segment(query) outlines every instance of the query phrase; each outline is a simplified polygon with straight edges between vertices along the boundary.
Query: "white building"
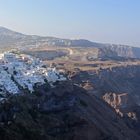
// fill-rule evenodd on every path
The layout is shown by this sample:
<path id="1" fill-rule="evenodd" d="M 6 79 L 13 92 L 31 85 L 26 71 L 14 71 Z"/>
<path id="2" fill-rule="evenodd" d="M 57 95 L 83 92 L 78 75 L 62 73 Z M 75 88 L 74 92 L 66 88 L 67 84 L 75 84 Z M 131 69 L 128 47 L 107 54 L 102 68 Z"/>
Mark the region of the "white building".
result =
<path id="1" fill-rule="evenodd" d="M 66 79 L 63 75 L 60 75 L 58 71 L 54 68 L 43 68 L 41 63 L 39 60 L 39 59 L 32 58 L 31 56 L 27 56 L 27 60 L 26 57 L 26 55 L 22 55 L 11 53 L 8 52 L 8 53 L 1 54 L 0 57 L 2 62 L 0 62 L 0 86 L 4 88 L 6 91 L 6 92 L 14 94 L 19 93 L 20 89 L 19 90 L 19 86 L 26 90 L 26 88 L 31 92 L 35 91 L 34 90 L 34 88 L 33 88 L 36 83 L 45 84 L 45 79 L 52 84 L 53 83 L 57 81 L 67 80 Z"/>

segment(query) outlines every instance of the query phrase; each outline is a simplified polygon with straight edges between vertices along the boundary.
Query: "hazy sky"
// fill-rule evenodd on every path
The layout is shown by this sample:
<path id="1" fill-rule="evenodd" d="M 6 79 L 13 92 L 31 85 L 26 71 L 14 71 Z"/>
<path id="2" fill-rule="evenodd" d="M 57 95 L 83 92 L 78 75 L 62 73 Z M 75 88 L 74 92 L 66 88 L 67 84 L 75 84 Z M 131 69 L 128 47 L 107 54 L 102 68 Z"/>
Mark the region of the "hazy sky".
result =
<path id="1" fill-rule="evenodd" d="M 0 0 L 0 25 L 21 32 L 28 34 L 35 34 L 47 36 L 52 36 L 64 38 L 80 38 L 89 39 L 93 41 L 109 43 L 126 44 L 136 46 L 140 46 L 140 0 Z"/>

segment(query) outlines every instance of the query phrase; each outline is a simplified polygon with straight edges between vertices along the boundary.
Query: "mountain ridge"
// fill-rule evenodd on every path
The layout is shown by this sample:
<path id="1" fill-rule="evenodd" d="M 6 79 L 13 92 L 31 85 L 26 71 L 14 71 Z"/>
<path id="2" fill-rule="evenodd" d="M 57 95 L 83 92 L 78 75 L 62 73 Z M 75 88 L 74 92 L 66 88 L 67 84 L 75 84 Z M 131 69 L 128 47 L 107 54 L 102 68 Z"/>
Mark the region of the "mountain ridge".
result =
<path id="1" fill-rule="evenodd" d="M 140 48 L 126 45 L 109 44 L 99 43 L 94 42 L 84 39 L 78 39 L 76 40 L 56 38 L 57 37 L 49 37 L 34 35 L 27 35 L 17 32 L 11 30 L 4 27 L 0 27 L 0 48 L 23 48 L 21 49 L 28 48 L 37 48 L 45 45 L 49 46 L 66 47 L 76 47 L 81 48 L 79 47 L 86 48 L 96 48 L 100 49 L 106 54 L 110 53 L 111 52 L 115 54 L 115 52 L 118 57 L 135 58 L 140 58 Z"/>
<path id="2" fill-rule="evenodd" d="M 112 45 L 117 45 L 129 47 L 135 47 L 133 46 L 120 44 L 108 43 L 104 43 L 94 42 L 87 39 L 74 39 L 62 38 L 50 36 L 44 36 L 40 35 L 42 36 L 33 34 L 28 35 L 30 34 L 26 34 L 16 31 L 12 30 L 2 26 L 0 26 L 0 35 L 2 35 L 3 31 L 5 32 L 6 30 L 6 33 L 11 33 L 13 36 L 15 34 L 20 35 L 25 37 L 26 36 L 44 38 L 52 39 L 61 40 L 65 40 L 69 41 L 67 40 L 72 41 L 82 41 L 82 43 L 86 43 L 86 42 L 91 44 L 95 44 L 93 43 L 97 44 Z M 90 45 L 85 44 L 88 46 Z"/>

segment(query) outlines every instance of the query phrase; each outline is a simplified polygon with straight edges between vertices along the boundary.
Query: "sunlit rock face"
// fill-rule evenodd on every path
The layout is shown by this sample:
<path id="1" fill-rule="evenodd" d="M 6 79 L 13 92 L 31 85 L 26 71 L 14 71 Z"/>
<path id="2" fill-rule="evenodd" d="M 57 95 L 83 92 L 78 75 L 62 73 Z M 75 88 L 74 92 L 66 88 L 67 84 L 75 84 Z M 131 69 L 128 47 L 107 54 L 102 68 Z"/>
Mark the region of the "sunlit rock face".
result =
<path id="1" fill-rule="evenodd" d="M 112 93 L 106 93 L 103 97 L 104 100 L 113 107 L 115 108 L 124 107 L 127 105 L 128 97 L 127 98 L 127 93 L 118 94 Z"/>
<path id="2" fill-rule="evenodd" d="M 134 112 L 130 112 L 128 111 L 132 111 L 131 107 L 136 105 L 134 101 L 135 100 L 132 100 L 130 96 L 126 93 L 120 93 L 122 94 L 118 93 L 107 93 L 103 96 L 103 100 L 109 104 L 109 105 L 115 109 L 116 113 L 118 113 L 122 118 L 125 114 L 126 115 L 130 118 L 135 119 L 133 120 L 137 120 L 136 114 Z"/>

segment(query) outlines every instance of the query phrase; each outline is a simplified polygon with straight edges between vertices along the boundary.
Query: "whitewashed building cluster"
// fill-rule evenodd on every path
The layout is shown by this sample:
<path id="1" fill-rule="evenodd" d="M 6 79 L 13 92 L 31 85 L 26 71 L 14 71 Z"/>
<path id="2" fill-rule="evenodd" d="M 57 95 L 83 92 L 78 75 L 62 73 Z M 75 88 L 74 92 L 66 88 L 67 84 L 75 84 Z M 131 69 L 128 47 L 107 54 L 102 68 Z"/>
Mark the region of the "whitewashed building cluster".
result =
<path id="1" fill-rule="evenodd" d="M 51 67 L 46 68 L 42 67 L 42 64 L 40 60 L 36 58 L 34 58 L 28 55 L 11 53 L 9 52 L 5 52 L 7 53 L 0 54 L 0 93 L 2 92 L 6 92 L 14 94 L 16 94 L 20 92 L 20 88 L 27 89 L 31 92 L 35 91 L 34 90 L 34 85 L 37 83 L 41 84 L 45 84 L 46 79 L 50 84 L 51 84 L 57 81 L 67 80 L 66 79 L 63 75 L 62 75 L 54 68 L 49 68 Z"/>

